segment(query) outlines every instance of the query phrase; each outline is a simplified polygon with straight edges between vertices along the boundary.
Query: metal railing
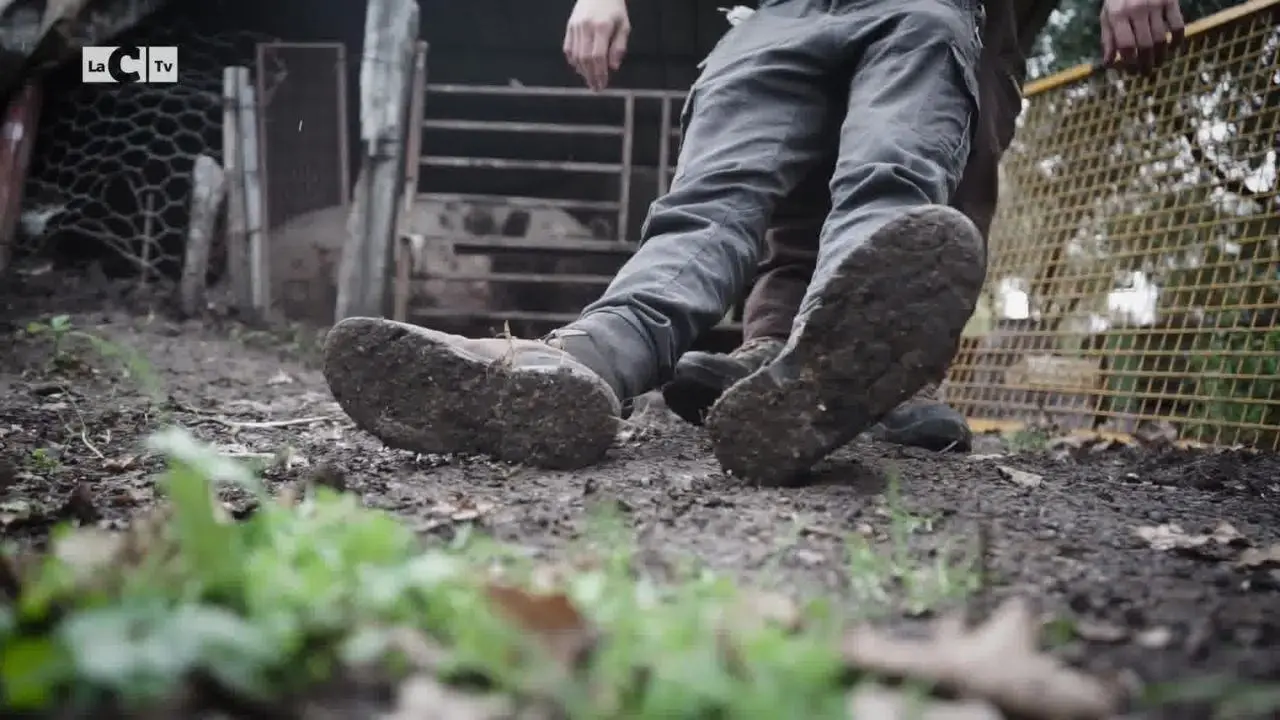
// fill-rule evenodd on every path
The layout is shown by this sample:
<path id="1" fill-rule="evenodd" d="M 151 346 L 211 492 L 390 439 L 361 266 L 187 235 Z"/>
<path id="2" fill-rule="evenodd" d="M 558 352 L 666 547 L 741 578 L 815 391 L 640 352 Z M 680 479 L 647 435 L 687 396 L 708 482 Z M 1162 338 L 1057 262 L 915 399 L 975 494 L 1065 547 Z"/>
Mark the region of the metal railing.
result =
<path id="1" fill-rule="evenodd" d="M 323 323 L 330 322 L 336 298 L 336 276 L 350 195 L 350 159 L 347 116 L 347 53 L 343 43 L 268 42 L 257 44 L 256 90 L 262 109 L 259 115 L 260 152 L 264 182 L 263 212 L 272 278 L 272 305 L 289 316 Z M 307 222 L 308 217 L 315 221 L 317 213 L 326 214 L 324 223 Z M 303 222 L 305 227 L 293 228 L 295 220 Z"/>
<path id="2" fill-rule="evenodd" d="M 1257 0 L 1201 21 L 1189 29 L 1189 45 L 1157 75 L 1144 79 L 1079 68 L 1030 84 L 1019 130 L 1002 166 L 1002 196 L 991 238 L 989 274 L 985 296 L 949 378 L 947 398 L 982 428 L 1043 423 L 1066 429 L 1099 429 L 1130 433 L 1151 427 L 1189 441 L 1274 448 L 1280 445 L 1280 206 L 1277 196 L 1277 154 L 1280 149 L 1279 1 Z"/>
<path id="3" fill-rule="evenodd" d="M 609 90 L 601 92 L 569 88 L 426 84 L 423 106 L 435 112 L 423 119 L 409 141 L 419 162 L 408 173 L 411 185 L 458 186 L 458 181 L 431 182 L 448 173 L 490 173 L 485 179 L 470 178 L 473 192 L 418 191 L 404 216 L 397 256 L 395 318 L 426 324 L 524 322 L 535 331 L 574 319 L 579 309 L 602 290 L 636 247 L 633 208 L 647 203 L 667 189 L 674 170 L 679 131 L 673 127 L 674 109 L 685 93 L 653 90 Z M 418 216 L 426 209 L 442 214 L 491 213 L 494 218 L 529 217 L 540 211 L 559 213 L 563 221 L 556 230 L 529 225 L 517 232 L 499 232 L 497 220 L 487 228 L 464 228 L 465 223 Z M 433 291 L 444 283 L 483 285 L 474 302 L 431 303 Z M 468 135 L 485 140 L 483 151 L 463 154 L 452 145 L 422 153 L 415 143 Z M 539 147 L 548 138 L 595 142 L 588 157 L 547 157 L 554 149 Z M 645 163 L 637 163 L 638 119 L 656 117 L 657 140 Z M 543 110 L 562 108 L 557 122 L 518 118 L 522 110 L 507 111 L 505 105 L 532 101 Z M 517 174 L 548 178 L 519 194 L 488 189 Z M 503 306 L 502 299 L 529 298 L 531 288 L 545 299 L 560 297 L 553 310 Z M 483 98 L 489 116 L 501 109 L 507 117 L 478 119 L 485 112 L 466 112 L 463 98 Z M 565 105 L 574 104 L 592 118 L 581 122 L 563 122 Z M 504 156 L 490 149 L 503 137 L 520 139 Z M 512 293 L 494 289 L 501 286 L 516 288 Z M 431 252 L 434 260 L 418 261 Z"/>

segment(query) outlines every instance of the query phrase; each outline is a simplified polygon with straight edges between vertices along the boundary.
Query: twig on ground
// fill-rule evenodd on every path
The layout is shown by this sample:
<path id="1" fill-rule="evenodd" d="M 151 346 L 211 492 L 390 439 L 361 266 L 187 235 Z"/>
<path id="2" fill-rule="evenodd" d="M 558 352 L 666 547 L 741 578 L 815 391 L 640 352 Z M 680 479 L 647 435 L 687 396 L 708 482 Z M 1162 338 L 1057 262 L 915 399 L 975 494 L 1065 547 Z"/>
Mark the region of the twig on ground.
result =
<path id="1" fill-rule="evenodd" d="M 104 461 L 108 458 L 88 439 L 86 430 L 82 429 L 79 434 L 79 436 L 83 444 L 99 459 Z"/>
<path id="2" fill-rule="evenodd" d="M 235 429 L 269 429 L 301 425 L 311 425 L 331 420 L 332 416 L 317 416 L 304 418 L 256 422 L 252 421 L 236 421 L 219 417 L 210 417 L 206 420 Z"/>
<path id="3" fill-rule="evenodd" d="M 87 433 L 87 425 L 83 416 L 72 396 L 70 389 L 65 386 L 61 386 L 62 393 L 66 398 L 68 403 L 75 413 L 79 421 L 80 427 L 78 435 L 82 443 L 99 459 L 105 461 L 106 457 L 89 439 Z M 67 431 L 75 432 L 70 426 L 70 424 L 65 424 Z"/>

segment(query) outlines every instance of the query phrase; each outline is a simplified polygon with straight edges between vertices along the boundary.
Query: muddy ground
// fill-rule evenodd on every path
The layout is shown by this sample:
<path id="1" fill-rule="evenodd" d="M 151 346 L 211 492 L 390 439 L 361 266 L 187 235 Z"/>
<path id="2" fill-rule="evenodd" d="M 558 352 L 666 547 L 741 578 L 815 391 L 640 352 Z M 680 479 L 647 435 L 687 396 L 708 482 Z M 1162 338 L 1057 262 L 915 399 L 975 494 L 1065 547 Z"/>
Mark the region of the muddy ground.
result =
<path id="1" fill-rule="evenodd" d="M 1083 666 L 1153 683 L 1220 674 L 1254 679 L 1280 678 L 1280 570 L 1237 563 L 1245 544 L 1265 549 L 1280 541 L 1280 457 L 1264 454 L 1123 447 L 1065 448 L 1010 454 L 998 438 L 985 438 L 977 456 L 945 456 L 865 442 L 857 442 L 821 468 L 813 486 L 784 490 L 754 488 L 720 475 L 701 433 L 657 412 L 644 415 L 603 465 L 578 473 L 547 473 L 470 459 L 419 457 L 386 449 L 350 426 L 330 398 L 315 362 L 316 334 L 269 332 L 214 318 L 180 322 L 164 316 L 164 297 L 132 297 L 69 279 L 48 277 L 0 292 L 0 527 L 7 538 L 39 545 L 52 523 L 68 519 L 119 527 L 155 500 L 149 477 L 158 464 L 138 451 L 143 436 L 168 419 L 227 451 L 272 464 L 267 476 L 276 485 L 313 479 L 342 484 L 373 506 L 396 512 L 431 538 L 447 541 L 474 519 L 483 531 L 551 559 L 585 532 L 593 506 L 606 503 L 630 524 L 646 565 L 657 574 L 699 562 L 753 582 L 780 585 L 801 594 L 831 593 L 855 609 L 870 596 L 850 582 L 851 557 L 841 535 L 853 531 L 884 547 L 896 524 L 885 491 L 899 487 L 902 506 L 918 519 L 912 543 L 922 562 L 973 552 L 985 544 L 983 605 L 1015 593 L 1033 596 L 1068 632 L 1056 651 Z M 54 362 L 50 339 L 17 339 L 28 321 L 71 311 L 73 326 L 144 354 L 164 387 L 159 406 L 121 375 L 119 364 L 84 350 Z M 1189 535 L 1209 533 L 1226 521 L 1242 538 L 1202 539 L 1197 546 L 1158 550 L 1138 529 L 1177 524 Z M 1203 709 L 1188 708 L 1178 715 L 1204 718 Z M 232 509 L 243 508 L 246 498 L 227 497 Z M 289 420 L 277 428 L 252 425 Z"/>

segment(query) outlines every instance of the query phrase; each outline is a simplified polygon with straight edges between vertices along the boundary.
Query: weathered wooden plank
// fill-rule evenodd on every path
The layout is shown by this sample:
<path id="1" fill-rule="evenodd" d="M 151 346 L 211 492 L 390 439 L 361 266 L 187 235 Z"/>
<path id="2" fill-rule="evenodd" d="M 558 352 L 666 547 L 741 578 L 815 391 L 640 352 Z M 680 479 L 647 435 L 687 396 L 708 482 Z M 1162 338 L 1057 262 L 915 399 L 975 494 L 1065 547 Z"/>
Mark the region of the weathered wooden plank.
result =
<path id="1" fill-rule="evenodd" d="M 223 162 L 228 200 L 226 204 L 227 219 L 226 223 L 228 276 L 234 305 L 238 310 L 247 312 L 253 308 L 253 287 L 249 267 L 249 257 L 245 199 L 245 187 L 239 109 L 240 72 L 237 67 L 227 67 L 224 71 Z"/>
<path id="2" fill-rule="evenodd" d="M 182 275 L 180 283 L 180 297 L 182 310 L 188 316 L 194 316 L 202 309 L 205 302 L 210 251 L 218 212 L 225 194 L 226 180 L 224 170 L 212 157 L 201 155 L 196 158 L 192 173 L 192 187 L 190 216 Z"/>
<path id="3" fill-rule="evenodd" d="M 338 296 L 335 318 L 339 320 L 354 316 L 383 316 L 390 308 L 393 241 L 396 235 L 405 175 L 405 156 L 411 87 L 419 21 L 419 9 L 415 0 L 370 0 L 366 19 L 365 48 L 361 71 L 361 132 L 363 160 L 353 199 L 349 224 L 350 237 L 344 247 L 339 273 Z"/>

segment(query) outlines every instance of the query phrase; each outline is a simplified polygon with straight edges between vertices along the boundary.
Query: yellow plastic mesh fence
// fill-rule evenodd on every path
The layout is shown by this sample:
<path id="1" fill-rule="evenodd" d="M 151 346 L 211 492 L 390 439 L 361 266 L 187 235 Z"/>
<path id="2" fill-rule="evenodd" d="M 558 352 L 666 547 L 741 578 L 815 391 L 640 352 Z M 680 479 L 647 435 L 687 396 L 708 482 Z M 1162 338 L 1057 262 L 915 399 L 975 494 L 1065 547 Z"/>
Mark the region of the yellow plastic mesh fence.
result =
<path id="1" fill-rule="evenodd" d="M 1080 70 L 1031 84 L 1016 140 L 1003 162 L 1001 203 L 991 238 L 988 285 L 948 381 L 947 399 L 980 425 L 1011 423 L 1132 433 L 1155 430 L 1184 440 L 1275 449 L 1280 443 L 1280 208 L 1277 198 L 1277 152 L 1280 148 L 1280 0 L 1258 0 L 1198 23 L 1181 54 L 1153 78 Z"/>

